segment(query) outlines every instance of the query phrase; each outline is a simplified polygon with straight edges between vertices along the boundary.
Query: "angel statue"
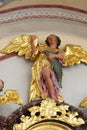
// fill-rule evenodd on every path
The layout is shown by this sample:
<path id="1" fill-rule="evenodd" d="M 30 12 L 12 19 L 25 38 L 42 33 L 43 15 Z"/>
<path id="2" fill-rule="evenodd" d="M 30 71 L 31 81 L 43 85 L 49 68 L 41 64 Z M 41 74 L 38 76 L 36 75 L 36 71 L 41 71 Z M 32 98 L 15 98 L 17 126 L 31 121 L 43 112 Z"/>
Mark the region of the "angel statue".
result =
<path id="1" fill-rule="evenodd" d="M 0 51 L 2 53 L 7 53 L 5 54 L 14 53 L 12 52 L 18 53 L 18 57 L 19 56 L 25 55 L 25 59 L 29 59 L 35 61 L 32 67 L 32 79 L 30 89 L 30 94 L 29 99 L 30 101 L 34 100 L 38 98 L 50 98 L 60 102 L 64 101 L 64 100 L 59 89 L 60 88 L 62 87 L 62 66 L 68 66 L 76 64 L 80 64 L 80 62 L 83 62 L 87 64 L 87 51 L 83 49 L 80 45 L 72 45 L 70 44 L 66 45 L 64 49 L 60 49 L 59 47 L 61 43 L 61 41 L 59 37 L 54 34 L 50 34 L 47 38 L 45 42 L 47 44 L 39 43 L 38 38 L 36 35 L 21 35 L 13 39 L 10 43 L 10 44 Z"/>

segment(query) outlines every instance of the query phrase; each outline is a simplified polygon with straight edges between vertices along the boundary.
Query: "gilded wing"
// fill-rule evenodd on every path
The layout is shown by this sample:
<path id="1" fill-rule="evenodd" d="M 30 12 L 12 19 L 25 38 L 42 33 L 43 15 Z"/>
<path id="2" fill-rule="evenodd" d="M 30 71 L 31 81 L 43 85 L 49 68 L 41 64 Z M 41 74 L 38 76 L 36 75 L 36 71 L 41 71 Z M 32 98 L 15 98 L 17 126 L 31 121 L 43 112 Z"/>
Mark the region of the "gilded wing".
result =
<path id="1" fill-rule="evenodd" d="M 31 42 L 30 44 L 31 36 L 33 35 L 21 35 L 17 37 L 12 40 L 9 45 L 7 45 L 4 49 L 0 50 L 0 53 L 6 53 L 4 54 L 14 53 L 12 52 L 18 53 L 18 57 L 19 56 L 25 55 L 25 59 L 29 59 L 31 54 Z M 38 38 L 37 37 L 34 41 L 35 46 L 37 46 L 38 42 Z"/>
<path id="2" fill-rule="evenodd" d="M 86 64 L 87 64 L 87 50 L 85 50 L 82 46 L 78 45 L 67 44 L 65 47 L 65 53 L 64 62 L 64 66 L 71 66 L 75 64 L 80 64 L 82 62 Z"/>
<path id="3" fill-rule="evenodd" d="M 86 107 L 87 107 L 87 97 L 86 97 L 80 102 L 79 107 L 83 108 Z"/>

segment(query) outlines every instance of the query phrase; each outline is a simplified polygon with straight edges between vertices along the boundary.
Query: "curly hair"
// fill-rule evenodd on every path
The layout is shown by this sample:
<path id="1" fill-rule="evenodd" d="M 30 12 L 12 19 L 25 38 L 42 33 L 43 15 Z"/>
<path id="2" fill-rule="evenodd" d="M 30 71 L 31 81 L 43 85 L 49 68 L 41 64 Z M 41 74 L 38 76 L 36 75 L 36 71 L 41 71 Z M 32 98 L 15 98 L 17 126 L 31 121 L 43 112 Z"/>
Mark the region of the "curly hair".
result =
<path id="1" fill-rule="evenodd" d="M 57 36 L 55 35 L 57 39 L 57 49 L 59 47 L 61 43 L 61 39 Z M 47 39 L 45 41 L 48 46 L 50 46 L 48 40 L 48 36 Z"/>

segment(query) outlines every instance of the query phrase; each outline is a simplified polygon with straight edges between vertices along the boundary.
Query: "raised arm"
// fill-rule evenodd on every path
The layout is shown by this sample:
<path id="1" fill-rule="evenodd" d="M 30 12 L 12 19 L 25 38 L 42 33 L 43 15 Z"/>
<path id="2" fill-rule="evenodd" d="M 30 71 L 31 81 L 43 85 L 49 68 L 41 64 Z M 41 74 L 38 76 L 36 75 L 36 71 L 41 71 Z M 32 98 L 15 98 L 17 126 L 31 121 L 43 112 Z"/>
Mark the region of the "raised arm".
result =
<path id="1" fill-rule="evenodd" d="M 31 42 L 31 49 L 32 49 L 31 53 L 33 54 L 36 50 L 37 48 L 34 43 L 35 41 L 36 39 L 37 41 L 37 36 L 35 35 L 31 35 L 30 44 Z"/>
<path id="2" fill-rule="evenodd" d="M 39 53 L 38 46 L 38 39 L 36 35 L 31 35 L 30 43 L 31 45 L 31 60 L 33 60 L 37 59 Z"/>

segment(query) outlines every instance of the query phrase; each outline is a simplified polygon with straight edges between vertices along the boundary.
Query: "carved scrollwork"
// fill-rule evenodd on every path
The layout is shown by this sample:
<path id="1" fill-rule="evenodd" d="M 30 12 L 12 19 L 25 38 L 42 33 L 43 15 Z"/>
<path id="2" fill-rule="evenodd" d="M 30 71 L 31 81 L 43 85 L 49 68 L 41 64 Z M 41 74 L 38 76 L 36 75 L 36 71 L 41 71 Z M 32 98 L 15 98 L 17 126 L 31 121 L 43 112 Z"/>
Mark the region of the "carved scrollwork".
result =
<path id="1" fill-rule="evenodd" d="M 57 105 L 55 101 L 51 99 L 45 99 L 47 100 L 42 100 L 41 105 L 39 106 L 34 106 L 28 109 L 29 113 L 29 115 L 28 116 L 22 115 L 20 119 L 21 121 L 21 123 L 17 124 L 16 123 L 13 127 L 13 130 L 25 130 L 29 128 L 33 125 L 37 123 L 42 121 L 49 120 L 60 121 L 68 124 L 73 127 L 78 127 L 83 124 L 85 124 L 85 122 L 81 117 L 80 119 L 79 115 L 77 111 L 70 111 L 69 107 L 70 107 L 69 105 L 65 104 L 63 104 Z M 56 130 L 55 128 L 54 130 Z M 62 128 L 61 130 L 63 130 Z M 66 130 L 68 130 L 67 128 Z M 50 128 L 50 125 L 49 126 Z"/>

